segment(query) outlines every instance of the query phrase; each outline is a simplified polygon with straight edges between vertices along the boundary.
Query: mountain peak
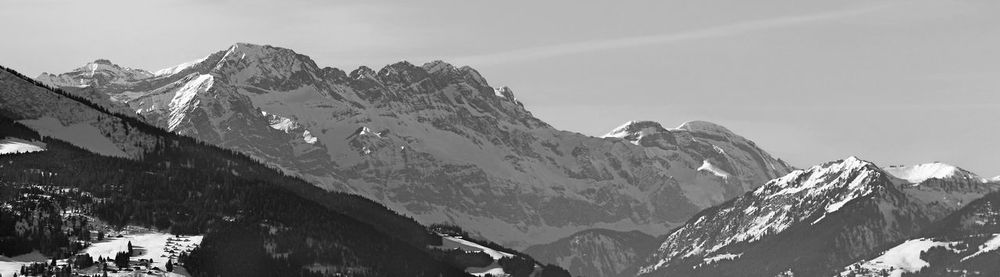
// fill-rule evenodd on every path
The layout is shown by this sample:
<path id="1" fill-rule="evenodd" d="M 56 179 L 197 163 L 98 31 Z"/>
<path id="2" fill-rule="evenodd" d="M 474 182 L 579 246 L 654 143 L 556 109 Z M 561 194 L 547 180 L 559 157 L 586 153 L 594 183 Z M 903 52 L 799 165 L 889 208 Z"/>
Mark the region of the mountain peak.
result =
<path id="1" fill-rule="evenodd" d="M 211 59 L 216 64 L 212 70 L 223 75 L 229 75 L 241 82 L 245 82 L 258 88 L 268 90 L 292 90 L 306 85 L 318 83 L 322 72 L 312 59 L 307 56 L 299 54 L 293 50 L 286 48 L 246 43 L 236 43 L 226 50 L 219 60 Z"/>
<path id="2" fill-rule="evenodd" d="M 874 171 L 881 171 L 879 167 L 873 163 L 854 156 L 850 156 L 844 159 L 828 162 L 805 169 L 796 171 L 797 172 L 807 172 L 811 174 L 819 173 L 824 174 L 834 173 L 838 174 L 861 170 Z M 781 178 L 790 177 L 787 175 Z"/>
<path id="3" fill-rule="evenodd" d="M 452 71 L 456 69 L 454 65 L 440 60 L 436 60 L 434 61 L 428 62 L 422 65 L 422 66 L 428 73 L 432 74 L 443 71 Z"/>
<path id="4" fill-rule="evenodd" d="M 376 74 L 376 72 L 370 68 L 366 66 L 362 65 L 356 69 L 351 72 L 350 71 L 349 77 L 353 79 L 369 78 L 373 78 Z"/>
<path id="5" fill-rule="evenodd" d="M 265 44 L 258 44 L 242 42 L 237 42 L 230 46 L 227 50 L 236 51 L 253 51 L 257 52 L 269 50 L 276 50 L 293 51 L 290 49 L 277 47 Z"/>
<path id="6" fill-rule="evenodd" d="M 637 120 L 639 121 L 629 121 L 611 131 L 603 136 L 603 138 L 621 138 L 633 140 L 637 140 L 643 136 L 656 133 L 667 131 L 660 123 L 653 121 Z"/>
<path id="7" fill-rule="evenodd" d="M 414 65 L 406 61 L 401 61 L 386 66 L 379 70 L 377 74 L 380 80 L 391 82 L 407 84 L 425 79 L 428 75 L 426 69 Z"/>
<path id="8" fill-rule="evenodd" d="M 789 174 L 773 180 L 766 185 L 758 188 L 758 192 L 766 192 L 768 185 L 776 184 L 776 186 L 783 187 L 794 184 L 802 186 L 800 189 L 794 190 L 797 192 L 805 189 L 809 186 L 821 185 L 826 186 L 831 183 L 805 182 L 798 181 L 801 176 L 813 176 L 824 177 L 839 175 L 850 175 L 862 171 L 880 172 L 879 168 L 873 163 L 861 159 L 855 156 L 851 156 L 844 159 L 829 162 L 813 166 L 809 168 L 795 171 Z"/>
<path id="9" fill-rule="evenodd" d="M 277 47 L 269 45 L 263 45 L 240 42 L 234 44 L 228 48 L 225 56 L 229 57 L 239 54 L 241 58 L 245 59 L 249 57 L 254 58 L 261 58 L 271 56 L 293 56 L 298 54 L 295 51 L 287 48 Z"/>
<path id="10" fill-rule="evenodd" d="M 101 58 L 102 59 L 96 59 L 96 60 L 91 63 L 93 64 L 112 65 L 114 65 L 110 60 Z"/>
<path id="11" fill-rule="evenodd" d="M 479 85 L 483 87 L 489 87 L 489 85 L 485 78 L 476 70 L 469 66 L 463 66 L 457 69 L 462 73 L 464 77 Z"/>
<path id="12" fill-rule="evenodd" d="M 868 161 L 862 159 L 856 156 L 850 156 L 846 158 L 838 161 L 840 162 L 840 163 L 848 166 L 849 167 L 858 167 L 869 166 L 874 166 L 874 164 Z"/>
<path id="13" fill-rule="evenodd" d="M 73 86 L 78 87 L 97 85 L 120 84 L 136 81 L 154 76 L 150 72 L 140 69 L 134 69 L 120 66 L 111 62 L 110 60 L 101 58 L 88 63 L 67 73 L 58 74 L 42 73 L 35 79 L 47 85 L 55 87 Z"/>
<path id="14" fill-rule="evenodd" d="M 709 134 L 722 135 L 736 135 L 727 128 L 718 124 L 706 121 L 695 120 L 686 122 L 677 127 L 676 129 L 681 130 L 686 130 L 692 132 L 705 133 Z"/>

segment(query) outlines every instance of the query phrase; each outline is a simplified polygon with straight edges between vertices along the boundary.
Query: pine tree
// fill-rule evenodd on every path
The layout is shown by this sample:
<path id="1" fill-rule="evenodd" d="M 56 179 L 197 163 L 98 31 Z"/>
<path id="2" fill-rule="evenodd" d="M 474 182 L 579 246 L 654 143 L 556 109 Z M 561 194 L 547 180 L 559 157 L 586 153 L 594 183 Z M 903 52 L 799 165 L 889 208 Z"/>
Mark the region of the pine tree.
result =
<path id="1" fill-rule="evenodd" d="M 128 254 L 130 257 L 134 254 L 133 249 L 133 247 L 130 240 L 128 243 L 127 249 L 128 247 Z"/>
<path id="2" fill-rule="evenodd" d="M 166 260 L 165 269 L 166 271 L 171 272 L 173 271 L 173 265 L 170 259 L 168 258 L 167 262 Z"/>

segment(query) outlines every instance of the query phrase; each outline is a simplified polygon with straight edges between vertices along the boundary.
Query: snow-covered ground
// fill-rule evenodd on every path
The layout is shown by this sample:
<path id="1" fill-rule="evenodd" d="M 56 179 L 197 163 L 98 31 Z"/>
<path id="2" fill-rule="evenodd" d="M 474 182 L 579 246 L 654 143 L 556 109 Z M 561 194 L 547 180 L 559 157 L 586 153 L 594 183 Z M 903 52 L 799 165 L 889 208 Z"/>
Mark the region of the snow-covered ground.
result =
<path id="1" fill-rule="evenodd" d="M 111 238 L 101 242 L 95 243 L 83 251 L 91 256 L 95 259 L 99 257 L 106 257 L 113 258 L 116 253 L 126 251 L 128 243 L 131 242 L 136 253 L 131 259 L 153 259 L 153 265 L 162 268 L 167 259 L 173 257 L 183 251 L 188 251 L 201 244 L 203 236 L 185 236 L 175 237 L 175 235 L 165 233 L 149 232 L 150 233 L 131 234 L 118 238 Z"/>
<path id="2" fill-rule="evenodd" d="M 456 248 L 461 249 L 467 251 L 474 251 L 483 252 L 489 255 L 495 260 L 497 260 L 503 257 L 512 257 L 515 255 L 499 251 L 483 246 L 473 242 L 465 240 L 459 237 L 453 237 L 445 236 L 441 248 L 449 249 Z"/>
<path id="3" fill-rule="evenodd" d="M 45 143 L 35 142 L 14 138 L 5 138 L 0 140 L 0 154 L 23 153 L 37 152 L 45 150 Z"/>
<path id="4" fill-rule="evenodd" d="M 509 253 L 498 251 L 481 245 L 477 243 L 466 240 L 461 237 L 454 237 L 440 234 L 443 238 L 442 246 L 438 248 L 447 249 L 459 249 L 472 252 L 483 252 L 490 256 L 494 261 L 494 263 L 486 267 L 480 268 L 467 268 L 466 271 L 476 276 L 483 276 L 487 274 L 490 274 L 494 276 L 508 276 L 497 263 L 500 258 L 507 257 L 513 257 L 514 255 Z"/>
<path id="5" fill-rule="evenodd" d="M 31 262 L 8 261 L 9 258 L 0 255 L 0 276 L 4 277 L 11 276 L 15 273 L 19 272 L 22 266 L 29 264 Z"/>
<path id="6" fill-rule="evenodd" d="M 135 256 L 131 257 L 133 261 L 141 259 L 150 259 L 154 262 L 149 266 L 161 268 L 161 271 L 122 271 L 115 273 L 109 273 L 109 276 L 158 276 L 171 277 L 190 276 L 183 267 L 175 267 L 173 272 L 166 272 L 162 271 L 168 258 L 174 258 L 176 263 L 176 257 L 180 252 L 189 251 L 201 243 L 203 236 L 183 236 L 177 237 L 171 233 L 147 232 L 131 234 L 107 239 L 93 244 L 82 252 L 90 255 L 97 261 L 98 257 L 114 258 L 116 253 L 126 251 L 128 243 L 132 243 Z M 8 277 L 19 271 L 22 265 L 27 265 L 33 262 L 48 262 L 49 258 L 37 252 L 11 257 L 0 256 L 0 277 Z M 102 273 L 97 265 L 83 270 L 79 272 L 86 275 Z M 57 260 L 57 264 L 64 265 L 68 260 Z"/>
<path id="7" fill-rule="evenodd" d="M 47 258 L 36 251 L 37 252 L 33 252 L 13 257 L 0 256 L 0 277 L 5 277 L 12 276 L 16 272 L 20 272 L 21 266 L 30 264 L 33 262 L 43 262 L 47 261 Z"/>
<path id="8" fill-rule="evenodd" d="M 485 274 L 489 274 L 493 276 L 507 276 L 507 275 L 503 270 L 502 268 L 497 267 L 481 272 L 472 273 L 472 275 L 481 277 L 487 275 Z"/>
<path id="9" fill-rule="evenodd" d="M 941 242 L 926 238 L 921 238 L 907 241 L 886 251 L 880 256 L 859 265 L 863 268 L 876 272 L 884 269 L 890 271 L 890 276 L 897 277 L 905 273 L 915 272 L 925 267 L 930 266 L 928 262 L 921 259 L 920 254 L 934 247 L 950 247 L 955 243 L 949 242 Z M 849 272 L 845 272 L 840 275 L 849 274 Z"/>

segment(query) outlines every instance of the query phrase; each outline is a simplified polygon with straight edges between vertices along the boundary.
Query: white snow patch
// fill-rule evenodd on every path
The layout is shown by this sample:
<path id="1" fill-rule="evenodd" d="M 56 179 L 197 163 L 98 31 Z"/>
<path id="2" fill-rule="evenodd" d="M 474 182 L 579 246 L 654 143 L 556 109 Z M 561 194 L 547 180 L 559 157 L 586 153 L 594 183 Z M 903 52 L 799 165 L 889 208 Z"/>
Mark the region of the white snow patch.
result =
<path id="1" fill-rule="evenodd" d="M 707 171 L 715 175 L 724 179 L 728 179 L 731 175 L 727 172 L 716 166 L 712 164 L 707 160 L 704 160 L 702 165 L 696 170 L 701 171 Z"/>
<path id="2" fill-rule="evenodd" d="M 44 151 L 46 145 L 45 143 L 28 141 L 20 139 L 14 138 L 6 138 L 4 139 L 0 139 L 0 154 L 22 153 L 26 153 Z"/>
<path id="3" fill-rule="evenodd" d="M 275 120 L 272 120 L 269 125 L 273 129 L 279 130 L 287 133 L 288 132 L 296 127 L 295 122 L 289 118 L 283 117 L 279 117 Z"/>
<path id="4" fill-rule="evenodd" d="M 885 172 L 896 177 L 907 181 L 911 183 L 920 183 L 930 179 L 944 179 L 953 177 L 960 171 L 957 167 L 942 163 L 929 163 L 912 166 L 894 167 L 884 168 Z"/>
<path id="5" fill-rule="evenodd" d="M 485 272 L 472 273 L 472 275 L 477 276 L 481 276 L 479 277 L 485 276 L 488 274 L 494 276 L 509 276 L 502 270 L 504 269 L 497 267 L 499 268 L 494 268 L 484 271 Z"/>
<path id="6" fill-rule="evenodd" d="M 742 256 L 742 253 L 737 254 L 729 253 L 724 253 L 722 254 L 716 255 L 711 257 L 705 258 L 702 260 L 707 264 L 709 264 L 725 260 L 734 260 Z"/>
<path id="7" fill-rule="evenodd" d="M 126 157 L 126 153 L 105 136 L 95 127 L 84 122 L 73 124 L 69 126 L 65 126 L 57 119 L 50 117 L 43 117 L 38 119 L 24 120 L 18 122 L 35 130 L 41 135 L 54 138 L 68 142 L 74 145 L 95 153 L 107 156 Z"/>
<path id="8" fill-rule="evenodd" d="M 362 128 L 358 134 L 358 136 L 373 136 L 382 137 L 378 133 L 373 131 L 369 128 L 365 126 L 366 127 L 362 127 Z"/>
<path id="9" fill-rule="evenodd" d="M 303 140 L 307 143 L 312 144 L 316 143 L 318 140 L 316 137 L 312 136 L 310 132 L 307 130 L 305 130 L 302 135 L 303 136 Z"/>

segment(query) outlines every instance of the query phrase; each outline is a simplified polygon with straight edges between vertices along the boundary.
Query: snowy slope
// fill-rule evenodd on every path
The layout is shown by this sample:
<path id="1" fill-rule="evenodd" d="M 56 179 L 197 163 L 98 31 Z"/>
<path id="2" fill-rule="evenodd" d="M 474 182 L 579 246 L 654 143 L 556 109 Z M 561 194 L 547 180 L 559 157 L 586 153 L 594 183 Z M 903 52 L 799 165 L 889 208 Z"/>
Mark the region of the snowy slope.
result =
<path id="1" fill-rule="evenodd" d="M 911 273 L 919 271 L 925 267 L 930 266 L 928 262 L 921 259 L 921 253 L 925 252 L 933 247 L 942 247 L 950 250 L 955 243 L 947 242 L 940 242 L 929 239 L 915 239 L 909 240 L 886 251 L 881 255 L 871 260 L 856 266 L 875 272 L 889 271 L 890 276 L 898 277 L 905 273 Z M 857 276 L 857 272 L 848 272 L 841 273 L 846 276 Z"/>
<path id="2" fill-rule="evenodd" d="M 668 265 L 672 262 L 694 256 L 701 257 L 709 257 L 720 252 L 724 247 L 740 243 L 754 242 L 766 236 L 779 233 L 796 224 L 812 224 L 824 218 L 826 214 L 838 211 L 841 207 L 855 199 L 871 194 L 880 188 L 876 183 L 885 178 L 877 171 L 874 165 L 851 156 L 844 160 L 816 166 L 803 170 L 798 170 L 768 183 L 749 194 L 693 218 L 684 226 L 670 234 L 665 241 L 656 252 L 657 261 L 653 264 L 642 268 L 641 273 L 650 273 Z"/>
<path id="3" fill-rule="evenodd" d="M 921 183 L 930 179 L 959 179 L 972 180 L 982 182 L 986 182 L 987 180 L 972 173 L 951 165 L 940 163 L 929 163 L 910 166 L 897 166 L 884 168 L 886 172 L 897 178 L 904 180 L 910 183 Z"/>
<path id="4" fill-rule="evenodd" d="M 487 254 L 496 261 L 503 257 L 513 257 L 514 255 L 492 249 L 470 241 L 464 239 L 460 237 L 447 236 L 443 236 L 443 238 L 446 242 L 440 247 L 447 249 L 456 248 L 461 249 L 467 251 L 482 252 Z"/>
<path id="5" fill-rule="evenodd" d="M 443 242 L 441 246 L 435 247 L 442 249 L 457 249 L 469 252 L 479 252 L 487 254 L 493 261 L 491 264 L 481 268 L 467 268 L 466 272 L 470 273 L 475 276 L 484 276 L 491 273 L 494 276 L 508 276 L 497 262 L 502 258 L 507 257 L 514 257 L 515 255 L 487 247 L 466 239 L 460 236 L 454 236 L 438 233 L 443 238 Z"/>
<path id="6" fill-rule="evenodd" d="M 532 115 L 507 87 L 493 87 L 476 70 L 437 61 L 418 66 L 403 61 L 375 70 L 364 66 L 350 72 L 334 68 L 321 68 L 306 56 L 285 48 L 239 43 L 193 63 L 186 63 L 132 83 L 93 86 L 110 103 L 119 103 L 142 116 L 147 122 L 251 155 L 327 189 L 356 193 L 376 200 L 426 223 L 451 222 L 491 239 L 515 247 L 553 241 L 585 229 L 597 227 L 618 230 L 639 230 L 659 236 L 697 211 L 735 197 L 789 171 L 791 167 L 720 125 L 695 121 L 671 130 L 649 121 L 632 122 L 613 131 L 613 136 L 599 138 L 558 130 Z"/>
<path id="7" fill-rule="evenodd" d="M 39 142 L 34 142 L 16 138 L 2 138 L 0 141 L 0 154 L 25 153 L 44 151 L 46 146 L 45 143 Z"/>
<path id="8" fill-rule="evenodd" d="M 153 73 L 153 76 L 163 76 L 176 74 L 188 69 L 195 65 L 200 63 L 209 58 L 210 57 L 205 57 L 200 59 L 179 64 L 175 66 L 158 70 Z"/>
<path id="9" fill-rule="evenodd" d="M 21 266 L 25 266 L 35 262 L 45 262 L 49 259 L 36 251 L 30 253 L 12 257 L 0 256 L 0 276 L 11 276 L 15 273 L 20 271 Z"/>
<path id="10" fill-rule="evenodd" d="M 162 268 L 169 258 L 175 262 L 177 257 L 182 252 L 186 252 L 191 250 L 201 244 L 203 236 L 177 236 L 168 233 L 150 232 L 138 234 L 129 234 L 122 237 L 112 238 L 99 242 L 93 244 L 81 252 L 86 253 L 96 259 L 99 257 L 114 258 L 116 253 L 127 251 L 128 243 L 131 243 L 135 252 L 132 260 L 145 259 L 149 259 L 153 261 L 153 265 Z"/>

